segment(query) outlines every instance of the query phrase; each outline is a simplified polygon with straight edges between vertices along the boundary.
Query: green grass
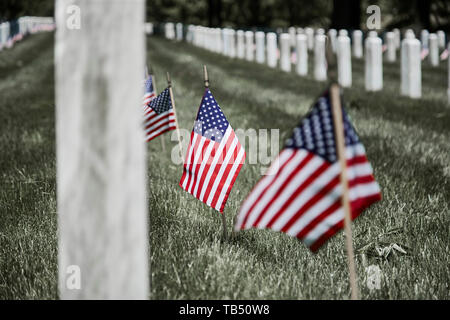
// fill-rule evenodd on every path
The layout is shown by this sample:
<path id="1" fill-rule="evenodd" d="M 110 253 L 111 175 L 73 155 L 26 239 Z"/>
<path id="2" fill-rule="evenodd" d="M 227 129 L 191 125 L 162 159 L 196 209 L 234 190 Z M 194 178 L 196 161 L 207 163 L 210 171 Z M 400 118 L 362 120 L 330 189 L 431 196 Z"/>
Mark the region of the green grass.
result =
<path id="1" fill-rule="evenodd" d="M 384 64 L 384 88 L 382 92 L 368 93 L 364 91 L 364 63 L 353 60 L 353 87 L 344 91 L 346 106 L 364 144 L 385 198 L 370 208 L 353 223 L 358 275 L 362 299 L 449 299 L 450 285 L 450 211 L 450 108 L 447 104 L 446 87 L 447 65 L 434 70 L 426 62 L 423 67 L 423 99 L 413 100 L 399 96 L 399 64 Z M 151 269 L 151 299 L 347 299 L 349 291 L 343 232 L 333 238 L 314 255 L 299 241 L 286 235 L 266 230 L 252 230 L 238 233 L 226 240 L 222 239 L 220 215 L 177 187 L 182 169 L 170 161 L 170 153 L 177 145 L 165 134 L 166 151 L 162 153 L 160 141 L 154 140 L 148 144 Z M 31 36 L 12 49 L 0 53 L 0 298 L 47 299 L 57 298 L 57 274 L 54 121 L 53 42 L 51 34 Z M 213 93 L 234 128 L 280 129 L 280 141 L 284 140 L 326 86 L 309 77 L 303 78 L 261 65 L 231 59 L 182 43 L 173 43 L 156 37 L 148 38 L 148 62 L 153 67 L 159 92 L 165 85 L 165 71 L 171 72 L 180 127 L 191 130 L 196 112 L 203 92 L 202 65 L 207 64 Z M 231 219 L 236 213 L 240 204 L 260 176 L 260 165 L 245 164 L 242 169 L 228 201 L 225 211 L 231 233 Z M 381 289 L 370 291 L 365 284 L 365 266 L 378 264 L 384 276 Z M 379 256 L 375 250 L 395 243 L 405 249 L 406 255 L 395 251 L 386 257 Z"/>

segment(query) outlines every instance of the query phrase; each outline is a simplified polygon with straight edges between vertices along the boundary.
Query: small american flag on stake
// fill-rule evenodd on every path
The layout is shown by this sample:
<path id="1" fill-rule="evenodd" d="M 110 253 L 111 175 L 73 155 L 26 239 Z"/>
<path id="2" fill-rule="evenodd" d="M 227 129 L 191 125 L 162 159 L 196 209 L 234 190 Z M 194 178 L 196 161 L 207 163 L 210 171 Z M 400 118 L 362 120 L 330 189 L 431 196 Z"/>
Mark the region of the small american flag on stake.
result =
<path id="1" fill-rule="evenodd" d="M 183 172 L 179 185 L 186 191 L 198 199 L 222 213 L 224 209 L 228 196 L 244 162 L 246 154 L 238 140 L 235 133 L 209 89 L 210 88 L 206 88 L 197 116 L 191 136 L 190 143 L 186 155 Z"/>
<path id="2" fill-rule="evenodd" d="M 160 93 L 157 97 L 151 98 L 147 105 L 144 106 L 145 122 L 144 122 L 146 138 L 147 141 L 151 141 L 158 136 L 168 131 L 176 129 L 176 119 L 174 111 L 172 105 L 170 93 L 170 89 L 166 88 L 165 90 Z"/>
<path id="3" fill-rule="evenodd" d="M 235 230 L 254 228 L 266 228 L 287 233 L 300 239 L 313 251 L 317 250 L 321 245 L 343 227 L 344 213 L 341 200 L 342 194 L 342 186 L 340 182 L 341 169 L 337 153 L 330 96 L 327 91 L 317 102 L 312 109 L 296 128 L 266 176 L 259 181 L 242 205 L 236 221 Z M 373 176 L 373 170 L 366 157 L 365 151 L 346 113 L 342 108 L 350 202 L 352 219 L 356 218 L 363 210 L 381 198 L 380 188 Z"/>

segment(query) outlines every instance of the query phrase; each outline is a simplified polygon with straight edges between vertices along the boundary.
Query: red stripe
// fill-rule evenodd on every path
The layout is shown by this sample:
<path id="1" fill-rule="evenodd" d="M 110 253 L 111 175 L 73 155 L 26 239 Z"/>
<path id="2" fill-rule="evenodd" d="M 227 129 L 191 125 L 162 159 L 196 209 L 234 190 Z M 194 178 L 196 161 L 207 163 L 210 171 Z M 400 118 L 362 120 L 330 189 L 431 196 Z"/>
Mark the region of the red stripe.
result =
<path id="1" fill-rule="evenodd" d="M 169 127 L 165 130 L 164 130 L 150 138 L 147 138 L 147 142 L 148 142 L 154 139 L 162 134 L 166 132 L 171 131 L 176 129 L 176 127 L 171 127 L 171 126 Z M 147 137 L 149 136 L 148 134 Z"/>
<path id="2" fill-rule="evenodd" d="M 306 156 L 301 161 L 289 174 L 288 176 L 283 182 L 276 192 L 269 201 L 260 212 L 256 220 L 254 221 L 253 226 L 256 227 L 262 219 L 269 208 L 278 197 L 284 190 L 285 186 L 291 181 L 300 170 L 304 168 L 309 161 L 314 157 L 314 154 L 308 152 Z M 276 180 L 274 179 L 273 181 L 264 191 L 259 197 L 259 200 L 263 199 L 266 192 L 272 185 Z M 255 207 L 257 203 L 252 206 L 251 211 Z M 298 150 L 294 153 L 297 154 Z"/>
<path id="3" fill-rule="evenodd" d="M 238 154 L 241 147 L 239 143 L 237 143 L 233 151 L 233 153 L 229 160 L 230 161 L 225 164 L 224 162 L 221 166 L 225 165 L 226 166 L 224 171 L 221 177 L 217 177 L 221 179 L 220 180 L 213 198 L 211 205 L 211 207 L 215 208 L 218 200 L 222 191 L 222 189 L 229 174 L 233 166 L 235 160 Z M 227 155 L 232 150 L 228 151 L 227 149 Z"/>
<path id="4" fill-rule="evenodd" d="M 361 198 L 351 202 L 352 220 L 359 216 L 362 212 L 372 204 L 382 199 L 381 194 L 378 194 L 367 197 Z M 312 244 L 310 246 L 311 251 L 315 252 L 329 239 L 336 233 L 343 228 L 343 219 L 341 221 L 332 226 L 328 231 L 323 234 Z"/>
<path id="5" fill-rule="evenodd" d="M 245 151 L 244 154 L 242 161 L 237 168 L 233 177 L 230 183 L 227 191 L 222 201 L 222 203 L 219 211 L 222 213 L 223 213 L 224 209 L 226 203 L 232 188 L 237 177 L 245 160 L 246 156 Z M 240 149 L 241 147 L 239 143 L 239 145 Z"/>
<path id="6" fill-rule="evenodd" d="M 161 121 L 157 122 L 148 128 L 145 129 L 147 130 L 151 128 L 151 127 L 158 126 L 154 128 L 152 128 L 149 132 L 148 130 L 147 135 L 149 135 L 152 133 L 157 131 L 161 128 L 166 125 L 174 124 L 175 122 L 175 120 L 173 119 L 162 119 Z"/>
<path id="7" fill-rule="evenodd" d="M 199 159 L 199 160 L 195 165 L 195 172 L 193 182 L 190 188 L 188 185 L 188 192 L 192 194 L 196 184 L 198 177 L 198 173 L 202 163 L 204 162 L 202 161 L 207 161 L 210 159 L 205 159 L 205 153 L 208 147 L 211 143 L 213 144 L 215 143 L 211 140 L 207 139 L 203 145 Z"/>
<path id="8" fill-rule="evenodd" d="M 198 135 L 194 145 L 193 148 L 192 152 L 191 157 L 188 162 L 186 167 L 184 168 L 188 171 L 189 175 L 187 178 L 188 179 L 186 185 L 186 192 L 192 178 L 193 172 L 192 170 L 193 164 L 197 150 L 199 144 L 202 137 L 203 136 Z"/>
<path id="9" fill-rule="evenodd" d="M 242 229 L 246 224 L 251 212 L 255 206 L 257 202 L 261 199 L 261 195 L 265 193 L 268 188 L 275 182 L 277 177 L 282 173 L 284 169 L 291 160 L 296 156 L 297 152 L 298 151 L 294 151 L 285 162 L 284 162 L 276 173 L 275 177 L 273 177 L 271 182 L 259 193 L 258 197 L 253 204 L 249 209 L 247 212 L 241 225 Z M 253 188 L 249 195 L 250 195 L 255 191 L 260 183 L 263 183 L 264 179 L 268 179 L 268 177 L 264 177 L 266 178 L 261 179 Z M 249 201 L 249 196 L 248 196 L 244 202 Z M 275 161 L 279 161 L 281 153 L 278 157 L 279 158 Z"/>
<path id="10" fill-rule="evenodd" d="M 325 162 L 320 166 L 301 184 L 289 198 L 271 219 L 267 226 L 269 228 L 271 228 L 274 223 L 279 217 L 293 201 L 297 198 L 300 193 L 304 191 L 310 184 L 327 169 L 331 166 L 328 162 Z M 279 191 L 281 191 L 287 186 L 286 182 L 280 189 Z"/>
<path id="11" fill-rule="evenodd" d="M 219 161 L 214 168 L 211 176 L 208 182 L 207 188 L 203 198 L 203 202 L 207 203 L 206 202 L 209 197 L 211 191 L 218 174 L 222 165 L 223 165 L 224 161 L 232 143 L 235 138 L 235 135 L 233 130 L 230 134 L 228 139 L 222 151 L 221 158 L 219 158 Z"/>
<path id="12" fill-rule="evenodd" d="M 189 145 L 186 153 L 185 160 L 183 166 L 183 174 L 179 184 L 181 188 L 183 184 L 185 179 L 186 179 L 186 165 L 188 162 L 188 158 L 190 150 L 192 147 L 192 143 L 194 136 L 194 132 L 191 132 L 191 135 Z"/>

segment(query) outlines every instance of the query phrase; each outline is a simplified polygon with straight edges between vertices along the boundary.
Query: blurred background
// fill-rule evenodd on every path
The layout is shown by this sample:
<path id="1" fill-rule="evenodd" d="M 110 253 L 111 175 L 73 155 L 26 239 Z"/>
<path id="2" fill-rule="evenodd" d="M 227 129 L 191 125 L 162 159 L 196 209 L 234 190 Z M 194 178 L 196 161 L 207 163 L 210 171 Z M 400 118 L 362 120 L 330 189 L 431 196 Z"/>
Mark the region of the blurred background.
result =
<path id="1" fill-rule="evenodd" d="M 147 21 L 156 22 L 180 22 L 184 24 L 195 24 L 213 27 L 272 28 L 295 26 L 328 27 L 339 29 L 366 29 L 365 25 L 368 15 L 365 11 L 369 5 L 378 5 L 381 9 L 381 27 L 387 29 L 409 27 L 415 29 L 427 29 L 432 32 L 438 29 L 450 32 L 450 0 L 381 0 L 377 1 L 357 0 L 238 0 L 148 0 L 146 9 Z M 37 16 L 53 16 L 54 0 L 1 0 L 0 5 L 0 21 L 12 20 L 22 16 L 32 15 Z"/>

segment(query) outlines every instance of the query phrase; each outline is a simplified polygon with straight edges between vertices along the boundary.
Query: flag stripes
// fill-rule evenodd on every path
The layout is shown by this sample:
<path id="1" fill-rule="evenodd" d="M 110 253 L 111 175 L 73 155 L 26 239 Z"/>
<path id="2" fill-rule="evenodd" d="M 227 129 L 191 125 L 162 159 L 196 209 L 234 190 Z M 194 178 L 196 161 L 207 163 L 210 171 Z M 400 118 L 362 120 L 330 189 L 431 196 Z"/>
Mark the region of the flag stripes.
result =
<path id="1" fill-rule="evenodd" d="M 217 103 L 208 88 L 203 98 L 191 136 L 183 168 L 183 173 L 179 185 L 186 191 L 201 201 L 219 211 L 223 212 L 225 205 L 234 183 L 245 160 L 245 152 L 238 140 L 231 126 L 226 119 Z"/>

